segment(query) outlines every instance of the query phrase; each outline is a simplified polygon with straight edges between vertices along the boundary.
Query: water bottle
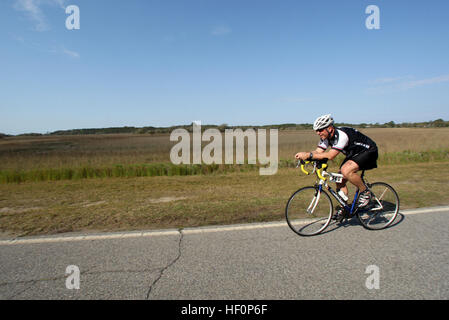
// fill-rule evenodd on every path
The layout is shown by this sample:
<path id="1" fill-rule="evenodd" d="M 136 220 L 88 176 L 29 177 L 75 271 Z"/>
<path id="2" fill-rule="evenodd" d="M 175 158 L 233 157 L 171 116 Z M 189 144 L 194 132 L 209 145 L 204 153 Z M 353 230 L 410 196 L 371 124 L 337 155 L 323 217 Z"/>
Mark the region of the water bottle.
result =
<path id="1" fill-rule="evenodd" d="M 339 190 L 338 193 L 339 195 L 345 202 L 349 199 L 347 195 L 341 190 Z"/>

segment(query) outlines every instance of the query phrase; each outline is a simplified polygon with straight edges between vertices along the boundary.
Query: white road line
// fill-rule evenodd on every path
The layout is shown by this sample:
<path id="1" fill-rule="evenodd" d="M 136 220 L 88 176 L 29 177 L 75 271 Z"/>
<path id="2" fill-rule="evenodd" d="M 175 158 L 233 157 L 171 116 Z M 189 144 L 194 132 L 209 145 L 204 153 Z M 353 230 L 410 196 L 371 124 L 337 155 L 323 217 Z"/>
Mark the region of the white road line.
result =
<path id="1" fill-rule="evenodd" d="M 175 235 L 180 235 L 180 230 L 170 230 L 153 231 L 135 232 L 113 233 L 106 234 L 94 235 L 67 236 L 57 237 L 53 236 L 47 237 L 41 237 L 21 239 L 0 240 L 0 246 L 11 245 L 36 244 L 81 241 L 104 240 L 113 239 L 151 237 Z M 257 223 L 250 224 L 210 227 L 186 228 L 181 231 L 184 235 L 219 232 L 259 229 L 282 227 L 288 226 L 285 220 L 281 222 Z M 415 209 L 400 211 L 401 214 L 406 215 L 410 215 L 426 213 L 444 212 L 445 211 L 449 212 L 449 206 L 440 207 Z"/>

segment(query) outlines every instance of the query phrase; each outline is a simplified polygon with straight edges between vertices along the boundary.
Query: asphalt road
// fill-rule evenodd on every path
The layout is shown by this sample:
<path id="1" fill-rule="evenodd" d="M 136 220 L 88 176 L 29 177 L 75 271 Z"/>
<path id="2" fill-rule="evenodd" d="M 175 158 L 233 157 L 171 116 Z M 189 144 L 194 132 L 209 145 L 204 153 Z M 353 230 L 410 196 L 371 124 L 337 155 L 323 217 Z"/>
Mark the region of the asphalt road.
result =
<path id="1" fill-rule="evenodd" d="M 0 299 L 141 299 L 145 300 L 186 299 L 250 300 L 271 299 L 449 299 L 449 206 L 416 211 L 404 211 L 391 228 L 380 231 L 369 231 L 360 226 L 356 218 L 343 226 L 330 226 L 325 234 L 304 238 L 293 233 L 284 222 L 223 227 L 114 234 L 80 235 L 75 234 L 0 241 Z M 79 268 L 79 289 L 74 289 L 76 272 L 65 273 L 70 264 Z"/>

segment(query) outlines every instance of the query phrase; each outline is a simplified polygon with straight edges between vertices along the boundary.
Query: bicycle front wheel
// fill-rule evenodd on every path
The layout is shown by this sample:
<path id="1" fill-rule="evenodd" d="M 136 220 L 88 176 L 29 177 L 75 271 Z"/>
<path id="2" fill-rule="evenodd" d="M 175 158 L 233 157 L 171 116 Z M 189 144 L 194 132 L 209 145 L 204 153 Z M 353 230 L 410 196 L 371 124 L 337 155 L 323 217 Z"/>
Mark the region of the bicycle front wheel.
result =
<path id="1" fill-rule="evenodd" d="M 356 213 L 361 224 L 366 228 L 372 230 L 380 230 L 386 228 L 392 224 L 398 215 L 399 209 L 399 197 L 395 190 L 388 184 L 381 182 L 376 182 L 368 186 L 373 195 L 368 210 L 364 210 Z"/>
<path id="2" fill-rule="evenodd" d="M 332 218 L 333 206 L 331 199 L 327 193 L 323 190 L 320 191 L 318 187 L 313 187 L 311 186 L 302 188 L 295 192 L 288 201 L 285 211 L 286 219 L 289 226 L 294 232 L 302 236 L 312 236 L 320 233 L 328 226 Z"/>

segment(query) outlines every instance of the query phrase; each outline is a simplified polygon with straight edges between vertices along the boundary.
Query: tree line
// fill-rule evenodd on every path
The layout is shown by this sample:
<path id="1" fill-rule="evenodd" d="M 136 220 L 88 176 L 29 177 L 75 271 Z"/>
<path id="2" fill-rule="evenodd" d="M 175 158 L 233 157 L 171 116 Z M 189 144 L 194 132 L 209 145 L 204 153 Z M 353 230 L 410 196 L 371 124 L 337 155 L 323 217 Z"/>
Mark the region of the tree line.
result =
<path id="1" fill-rule="evenodd" d="M 188 125 L 182 125 L 166 127 L 155 127 L 151 126 L 139 127 L 132 127 L 128 126 L 122 127 L 100 128 L 60 130 L 43 134 L 41 133 L 28 133 L 17 135 L 18 136 L 33 136 L 56 135 L 78 135 L 101 134 L 121 134 L 125 133 L 130 134 L 159 134 L 170 133 L 176 129 L 187 129 L 190 133 L 193 129 L 192 123 Z M 442 119 L 438 119 L 433 121 L 419 122 L 410 122 L 396 123 L 392 121 L 381 124 L 381 123 L 368 124 L 368 123 L 353 124 L 349 123 L 336 123 L 335 126 L 347 126 L 357 128 L 430 128 L 449 127 L 449 122 Z M 311 130 L 313 125 L 308 123 L 299 124 L 289 123 L 281 124 L 257 126 L 229 126 L 228 124 L 214 125 L 202 125 L 202 131 L 213 128 L 220 130 L 222 132 L 227 129 L 234 129 L 239 128 L 243 130 L 250 129 L 267 129 L 290 130 Z M 11 135 L 0 133 L 0 139 L 11 136 Z"/>

